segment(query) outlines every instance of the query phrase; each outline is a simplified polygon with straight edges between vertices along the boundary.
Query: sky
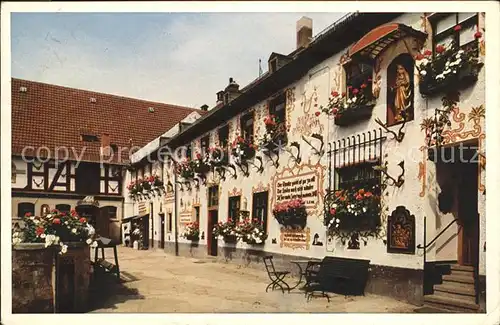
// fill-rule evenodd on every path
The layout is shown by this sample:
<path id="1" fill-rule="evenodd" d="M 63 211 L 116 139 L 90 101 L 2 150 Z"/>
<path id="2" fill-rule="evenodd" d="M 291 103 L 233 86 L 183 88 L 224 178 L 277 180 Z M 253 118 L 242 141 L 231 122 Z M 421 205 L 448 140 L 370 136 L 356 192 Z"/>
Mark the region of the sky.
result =
<path id="1" fill-rule="evenodd" d="M 12 77 L 143 99 L 198 108 L 204 104 L 214 107 L 216 99 L 216 93 L 226 87 L 231 76 L 242 88 L 259 76 L 259 59 L 261 59 L 263 72 L 267 71 L 267 60 L 272 52 L 287 54 L 296 48 L 296 23 L 303 15 L 313 19 L 313 35 L 319 33 L 341 17 L 344 13 L 13 13 L 11 17 Z"/>

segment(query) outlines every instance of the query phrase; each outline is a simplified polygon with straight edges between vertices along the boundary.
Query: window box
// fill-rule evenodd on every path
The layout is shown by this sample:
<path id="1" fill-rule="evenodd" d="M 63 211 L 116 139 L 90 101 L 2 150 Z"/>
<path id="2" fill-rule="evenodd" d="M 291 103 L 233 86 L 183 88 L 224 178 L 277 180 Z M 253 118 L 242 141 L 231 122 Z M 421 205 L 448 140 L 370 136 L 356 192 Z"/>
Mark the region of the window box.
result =
<path id="1" fill-rule="evenodd" d="M 340 114 L 336 114 L 334 121 L 335 125 L 342 126 L 346 126 L 354 124 L 360 121 L 365 120 L 371 117 L 373 109 L 375 105 L 374 102 L 369 104 L 365 104 L 354 106 L 350 108 L 345 110 Z"/>

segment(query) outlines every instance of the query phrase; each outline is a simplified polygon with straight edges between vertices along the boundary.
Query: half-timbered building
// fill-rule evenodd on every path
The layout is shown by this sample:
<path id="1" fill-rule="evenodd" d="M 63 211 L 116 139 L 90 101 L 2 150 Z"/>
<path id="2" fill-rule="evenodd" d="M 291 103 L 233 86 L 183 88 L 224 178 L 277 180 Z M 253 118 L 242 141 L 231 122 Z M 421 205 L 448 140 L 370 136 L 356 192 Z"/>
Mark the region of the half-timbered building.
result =
<path id="1" fill-rule="evenodd" d="M 69 213 L 74 208 L 80 215 L 88 218 L 100 235 L 120 240 L 120 222 L 124 214 L 124 201 L 123 178 L 126 168 L 130 163 L 130 154 L 142 147 L 184 118 L 191 114 L 199 115 L 196 109 L 117 96 L 18 79 L 12 79 L 12 178 L 12 216 L 14 221 L 28 213 L 35 215 L 43 215 L 54 209 Z"/>
<path id="2" fill-rule="evenodd" d="M 232 262 L 258 265 L 262 256 L 271 254 L 283 267 L 298 256 L 322 258 L 332 256 L 370 260 L 370 271 L 366 291 L 398 297 L 419 305 L 423 303 L 474 312 L 484 307 L 485 265 L 485 129 L 485 70 L 483 66 L 485 51 L 484 13 L 394 13 L 380 14 L 352 13 L 333 23 L 328 29 L 313 37 L 311 19 L 303 18 L 297 22 L 297 48 L 290 54 L 271 53 L 267 72 L 242 89 L 232 77 L 226 88 L 217 94 L 217 106 L 190 125 L 153 144 L 154 150 L 184 148 L 184 157 L 195 163 L 194 167 L 177 159 L 162 166 L 166 194 L 158 198 L 130 192 L 134 212 L 151 204 L 157 204 L 145 234 L 154 247 L 161 247 L 168 253 L 192 256 L 212 256 Z M 251 241 L 227 242 L 212 234 L 215 226 L 230 219 L 242 222 L 241 212 L 262 225 L 265 235 Z M 272 211 L 298 197 L 304 201 L 307 213 L 305 224 L 292 228 Z M 215 147 L 227 158 L 204 165 L 202 161 Z M 199 223 L 199 234 L 182 235 L 193 222 Z M 143 172 L 136 168 L 131 175 Z"/>

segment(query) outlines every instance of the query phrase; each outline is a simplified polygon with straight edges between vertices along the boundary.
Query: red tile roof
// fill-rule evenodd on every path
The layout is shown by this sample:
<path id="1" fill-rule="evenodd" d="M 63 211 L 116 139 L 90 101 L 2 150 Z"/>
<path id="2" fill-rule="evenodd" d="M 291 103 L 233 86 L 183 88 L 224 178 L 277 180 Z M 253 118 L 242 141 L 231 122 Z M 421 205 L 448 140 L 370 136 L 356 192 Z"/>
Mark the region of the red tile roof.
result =
<path id="1" fill-rule="evenodd" d="M 21 155 L 25 146 L 32 146 L 36 149 L 24 151 L 26 155 L 31 155 L 39 148 L 46 147 L 50 149 L 50 157 L 54 157 L 57 147 L 69 147 L 69 155 L 72 160 L 81 155 L 83 161 L 100 161 L 100 142 L 102 134 L 109 134 L 111 144 L 115 144 L 120 148 L 129 148 L 121 153 L 121 160 L 115 154 L 113 162 L 118 163 L 128 163 L 128 151 L 133 146 L 141 147 L 164 133 L 194 110 L 202 115 L 207 112 L 191 108 L 112 95 L 13 78 L 12 83 L 12 155 Z M 81 140 L 81 133 L 95 135 L 99 138 L 99 142 L 85 142 Z M 27 92 L 19 91 L 21 87 L 27 87 Z M 48 156 L 46 151 L 40 154 L 44 157 Z M 95 98 L 96 102 L 92 103 L 90 98 Z M 154 112 L 149 112 L 150 107 L 154 108 Z"/>

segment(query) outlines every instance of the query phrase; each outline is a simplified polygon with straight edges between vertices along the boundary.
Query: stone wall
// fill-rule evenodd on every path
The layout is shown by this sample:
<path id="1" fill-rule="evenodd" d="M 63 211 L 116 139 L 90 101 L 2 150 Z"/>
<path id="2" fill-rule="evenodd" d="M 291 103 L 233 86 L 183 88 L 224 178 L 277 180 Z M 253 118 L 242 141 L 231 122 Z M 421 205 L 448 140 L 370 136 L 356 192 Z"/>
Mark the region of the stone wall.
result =
<path id="1" fill-rule="evenodd" d="M 54 313 L 54 280 L 53 276 L 54 264 L 54 250 L 45 248 L 44 244 L 19 244 L 12 250 L 12 313 Z"/>
<path id="2" fill-rule="evenodd" d="M 88 246 L 79 244 L 68 244 L 68 252 L 59 256 L 54 248 L 45 248 L 44 243 L 23 243 L 13 247 L 12 274 L 12 313 L 43 313 L 66 312 L 87 312 L 88 296 L 91 272 L 90 255 L 90 250 Z"/>

